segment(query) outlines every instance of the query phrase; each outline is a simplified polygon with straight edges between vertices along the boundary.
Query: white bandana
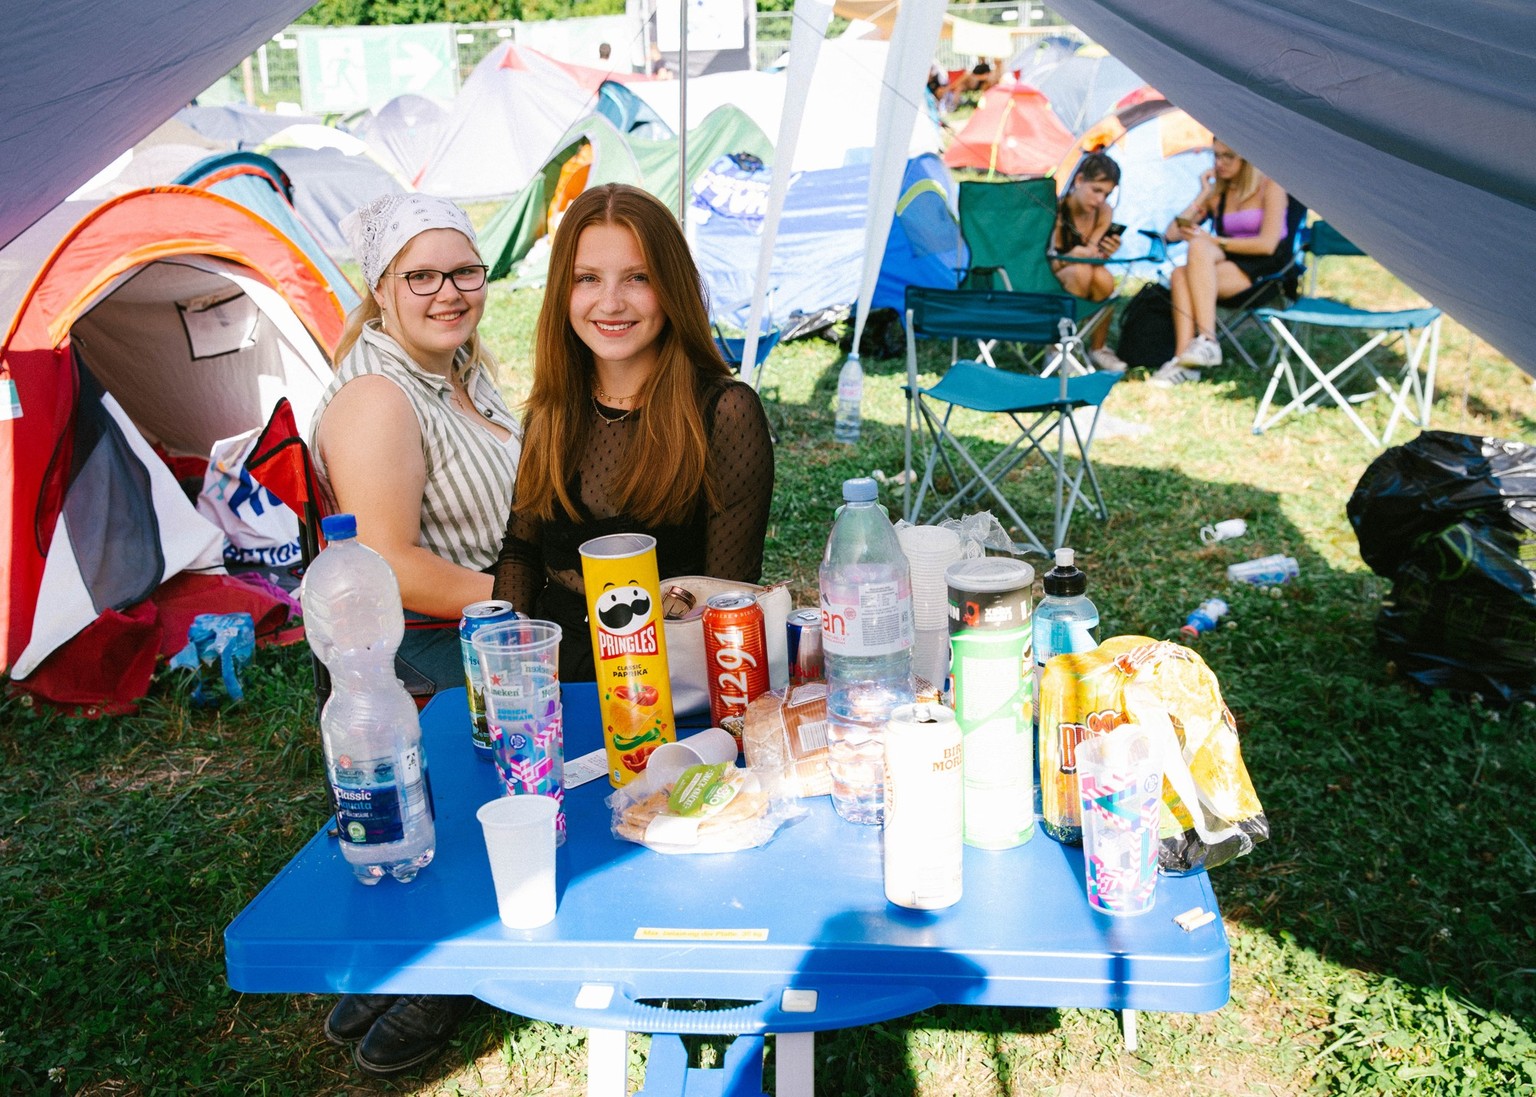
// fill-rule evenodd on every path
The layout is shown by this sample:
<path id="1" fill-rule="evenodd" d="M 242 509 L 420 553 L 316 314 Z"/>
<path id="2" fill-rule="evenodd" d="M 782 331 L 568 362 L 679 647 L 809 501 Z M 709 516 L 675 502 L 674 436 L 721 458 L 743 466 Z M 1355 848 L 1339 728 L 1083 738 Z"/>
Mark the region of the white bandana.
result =
<path id="1" fill-rule="evenodd" d="M 446 199 L 421 193 L 385 195 L 343 218 L 339 226 L 358 260 L 369 289 L 375 289 L 387 266 L 412 238 L 427 230 L 445 228 L 462 232 L 478 252 L 478 243 L 468 215 L 456 204 Z"/>

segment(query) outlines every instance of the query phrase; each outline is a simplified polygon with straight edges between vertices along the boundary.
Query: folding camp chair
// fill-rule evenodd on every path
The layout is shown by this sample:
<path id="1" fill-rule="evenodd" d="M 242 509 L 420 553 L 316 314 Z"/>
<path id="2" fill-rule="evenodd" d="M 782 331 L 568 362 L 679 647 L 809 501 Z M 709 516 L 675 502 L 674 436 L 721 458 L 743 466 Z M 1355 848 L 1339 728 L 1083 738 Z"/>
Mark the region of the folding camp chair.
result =
<path id="1" fill-rule="evenodd" d="M 959 185 L 958 211 L 962 235 L 970 249 L 970 265 L 962 274 L 961 284 L 964 289 L 1000 289 L 1008 291 L 1061 296 L 1071 304 L 1071 316 L 1084 342 L 1099 325 L 1108 323 L 1119 297 L 1094 302 L 1065 293 L 1051 268 L 1049 249 L 1058 211 L 1055 181 L 1044 178 L 1002 182 L 962 181 Z M 1165 256 L 1162 240 L 1155 234 L 1145 234 L 1149 240 L 1147 254 L 1098 260 L 1072 260 L 1099 265 L 1124 264 L 1144 259 L 1160 262 Z M 982 360 L 992 365 L 991 345 L 982 344 L 979 349 Z M 1058 363 L 1052 358 L 1040 372 L 1043 377 Z M 1030 364 L 1037 364 L 1043 355 L 1025 356 Z M 1086 356 L 1077 356 L 1085 364 Z"/>
<path id="2" fill-rule="evenodd" d="M 1052 346 L 1055 361 L 1081 360 L 1081 338 L 1076 330 L 1070 301 L 1063 294 L 1041 295 L 1003 291 L 951 290 L 911 287 L 906 290 L 907 359 L 905 461 L 908 490 L 905 518 L 911 522 L 939 520 L 952 509 L 989 495 L 1019 530 L 1026 544 L 1044 555 L 1063 544 L 1075 505 L 1081 501 L 1102 520 L 1108 511 L 1089 454 L 1103 402 L 1121 374 L 1100 371 L 1072 377 L 1070 368 L 1058 368 L 1055 379 L 1008 372 L 977 360 L 954 361 L 936 383 L 924 388 L 917 377 L 918 338 L 998 340 Z M 1054 475 L 1054 511 L 1049 547 L 1036 535 L 1003 493 L 1003 479 L 1032 452 L 1039 453 Z M 1009 417 L 1020 432 L 1001 452 L 982 465 L 950 427 L 956 408 Z M 940 492 L 934 476 L 943 467 L 955 488 L 950 499 L 929 516 L 922 516 L 927 494 Z M 930 445 L 919 477 L 914 472 L 913 439 L 919 419 Z M 1076 408 L 1093 408 L 1086 432 L 1073 414 Z M 1054 450 L 1049 446 L 1051 432 L 1057 435 Z"/>
<path id="3" fill-rule="evenodd" d="M 1307 207 L 1293 196 L 1288 198 L 1286 235 L 1290 243 L 1290 260 L 1281 270 L 1255 279 L 1248 288 L 1238 294 L 1217 300 L 1216 326 L 1218 339 L 1229 347 L 1252 369 L 1259 371 L 1273 365 L 1280 346 L 1271 337 L 1269 351 L 1262 367 L 1238 338 L 1245 327 L 1254 326 L 1268 333 L 1257 313 L 1262 308 L 1284 308 L 1299 297 L 1301 280 L 1306 271 L 1305 251 L 1308 238 Z"/>
<path id="4" fill-rule="evenodd" d="M 1260 308 L 1255 314 L 1270 327 L 1277 342 L 1278 357 L 1252 426 L 1254 434 L 1261 433 L 1292 412 L 1311 409 L 1320 393 L 1339 406 L 1372 445 L 1385 446 L 1400 419 L 1406 419 L 1425 430 L 1429 425 L 1442 315 L 1434 306 L 1399 310 L 1366 310 L 1322 296 L 1303 296 L 1287 308 Z M 1317 329 L 1359 333 L 1366 340 L 1336 364 L 1326 367 L 1316 360 L 1305 337 Z M 1324 257 L 1365 254 L 1324 222 L 1314 223 L 1308 243 L 1316 264 Z M 1379 392 L 1387 394 L 1392 410 L 1379 437 L 1353 408 Z M 1390 381 L 1370 355 L 1385 343 L 1400 341 L 1404 360 L 1399 374 Z M 1345 393 L 1336 382 L 1357 364 L 1367 372 L 1373 384 L 1366 392 Z M 1282 381 L 1287 387 L 1289 402 L 1271 413 L 1271 406 Z"/>

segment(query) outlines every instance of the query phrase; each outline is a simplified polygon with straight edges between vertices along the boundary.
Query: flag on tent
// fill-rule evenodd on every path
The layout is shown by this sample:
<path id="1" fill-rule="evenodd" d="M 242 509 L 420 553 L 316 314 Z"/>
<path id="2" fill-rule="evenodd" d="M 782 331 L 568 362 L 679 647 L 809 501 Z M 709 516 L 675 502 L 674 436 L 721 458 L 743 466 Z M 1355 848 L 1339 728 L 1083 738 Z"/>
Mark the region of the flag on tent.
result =
<path id="1" fill-rule="evenodd" d="M 61 445 L 55 459 L 68 455 L 69 467 L 63 477 L 62 504 L 52 530 L 37 529 L 40 544 L 45 545 L 46 561 L 29 642 L 13 664 L 12 678 L 25 679 L 51 654 L 107 611 L 122 611 L 149 598 L 163 580 L 187 568 L 222 568 L 223 533 L 197 512 L 173 476 L 112 396 L 106 393 L 82 360 L 73 449 Z M 99 673 L 102 663 L 96 658 L 76 660 L 83 673 Z"/>
<path id="2" fill-rule="evenodd" d="M 278 401 L 266 425 L 258 436 L 245 461 L 246 472 L 301 518 L 303 525 L 301 532 L 306 560 L 318 551 L 318 519 L 326 508 L 310 454 L 299 430 L 290 402 L 284 397 Z"/>

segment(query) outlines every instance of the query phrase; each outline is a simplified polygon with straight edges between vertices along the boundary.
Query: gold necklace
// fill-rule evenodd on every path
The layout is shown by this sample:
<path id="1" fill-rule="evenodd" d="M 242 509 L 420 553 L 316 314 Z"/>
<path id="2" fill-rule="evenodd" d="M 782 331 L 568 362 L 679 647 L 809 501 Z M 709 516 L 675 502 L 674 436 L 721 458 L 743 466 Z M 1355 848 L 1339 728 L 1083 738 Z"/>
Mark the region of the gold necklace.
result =
<path id="1" fill-rule="evenodd" d="M 593 385 L 597 396 L 607 403 L 611 406 L 615 406 L 621 402 L 626 402 L 634 399 L 641 393 L 637 392 L 627 396 L 616 396 L 606 393 L 594 377 Z"/>
<path id="2" fill-rule="evenodd" d="M 636 409 L 629 409 L 616 416 L 609 416 L 604 411 L 596 396 L 592 396 L 591 400 L 594 410 L 602 421 L 606 423 L 616 423 L 621 422 L 627 419 L 633 414 Z"/>

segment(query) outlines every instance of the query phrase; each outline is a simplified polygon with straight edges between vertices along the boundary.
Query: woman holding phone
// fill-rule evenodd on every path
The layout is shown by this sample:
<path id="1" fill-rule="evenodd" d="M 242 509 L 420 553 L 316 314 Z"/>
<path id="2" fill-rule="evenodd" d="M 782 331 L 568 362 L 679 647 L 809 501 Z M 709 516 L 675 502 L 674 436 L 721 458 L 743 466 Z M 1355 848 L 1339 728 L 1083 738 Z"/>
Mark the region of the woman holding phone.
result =
<path id="1" fill-rule="evenodd" d="M 1119 184 L 1121 173 L 1117 162 L 1101 151 L 1084 156 L 1059 202 L 1051 242 L 1050 258 L 1052 270 L 1065 291 L 1091 302 L 1105 301 L 1114 293 L 1115 279 L 1106 266 L 1096 263 L 1071 261 L 1107 259 L 1119 250 L 1125 226 L 1113 222 L 1108 197 Z M 1090 335 L 1090 358 L 1099 369 L 1124 373 L 1127 364 L 1106 346 L 1108 323 L 1100 323 Z"/>
<path id="2" fill-rule="evenodd" d="M 1165 234 L 1168 241 L 1189 243 L 1186 264 L 1174 269 L 1170 279 L 1176 354 L 1155 373 L 1153 383 L 1168 386 L 1199 379 L 1198 368 L 1221 365 L 1223 355 L 1214 329 L 1217 301 L 1239 294 L 1251 286 L 1256 278 L 1282 271 L 1291 258 L 1286 222 L 1288 197 L 1285 191 L 1219 139 L 1213 141 L 1214 167 L 1201 174 L 1202 191 L 1169 225 Z"/>

